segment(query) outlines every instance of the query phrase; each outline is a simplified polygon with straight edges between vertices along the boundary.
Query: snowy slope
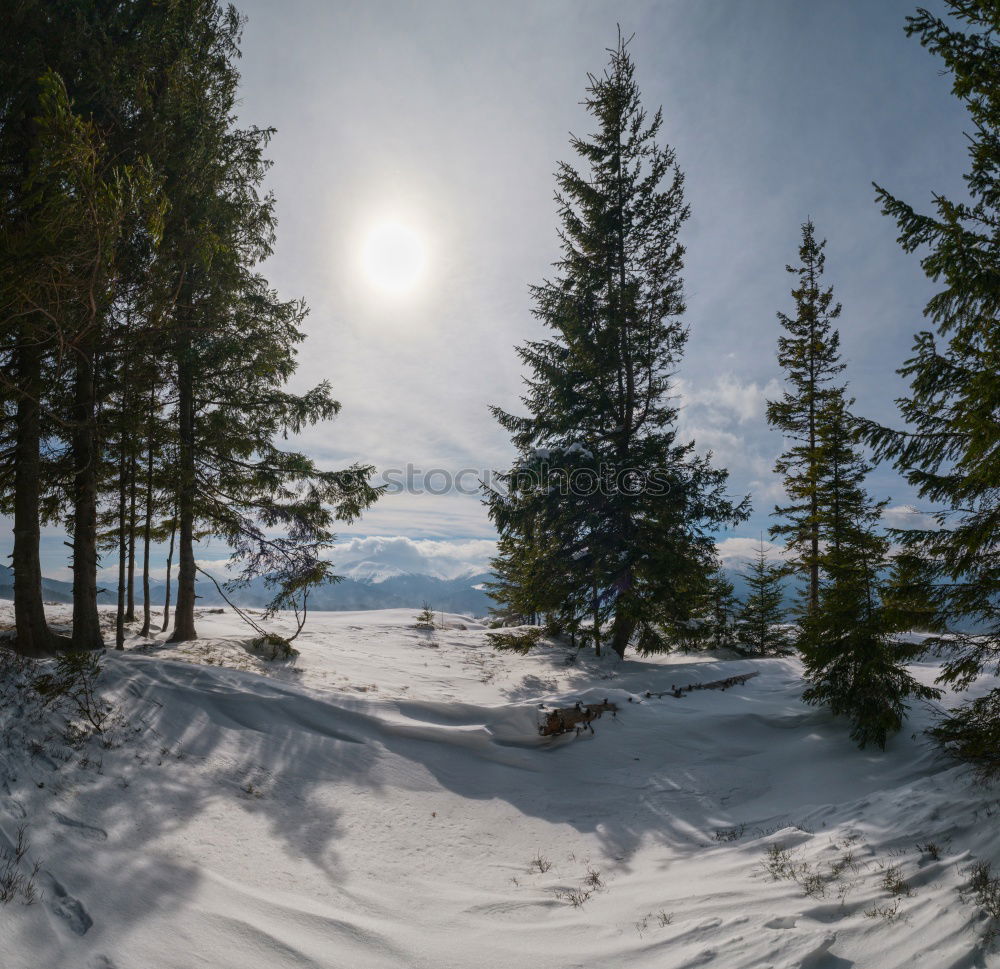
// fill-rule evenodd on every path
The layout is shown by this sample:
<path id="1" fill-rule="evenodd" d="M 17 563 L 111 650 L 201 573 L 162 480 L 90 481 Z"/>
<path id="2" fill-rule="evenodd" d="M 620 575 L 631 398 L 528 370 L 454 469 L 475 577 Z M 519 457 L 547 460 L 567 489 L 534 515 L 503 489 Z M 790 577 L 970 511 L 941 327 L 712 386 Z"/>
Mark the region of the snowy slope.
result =
<path id="1" fill-rule="evenodd" d="M 416 630 L 411 610 L 314 615 L 294 668 L 264 665 L 244 652 L 245 631 L 230 613 L 200 616 L 201 641 L 178 648 L 132 644 L 124 654 L 107 653 L 104 679 L 126 719 L 107 750 L 95 739 L 76 751 L 10 706 L 0 712 L 0 830 L 9 841 L 25 820 L 44 898 L 34 904 L 0 906 L 0 965 L 5 969 L 382 969 L 507 969 L 511 967 L 800 967 L 804 969 L 998 967 L 1000 956 L 980 944 L 984 925 L 972 900 L 959 895 L 974 857 L 1000 862 L 999 792 L 972 785 L 962 770 L 943 762 L 918 734 L 930 717 L 922 708 L 886 753 L 857 751 L 842 724 L 800 702 L 800 668 L 795 660 L 586 660 L 567 666 L 564 648 L 539 649 L 525 658 L 494 653 L 478 624 L 454 615 L 435 633 Z M 606 699 L 619 703 L 621 714 L 596 721 L 596 733 L 545 741 L 537 736 L 538 705 Z M 643 694 L 756 670 L 760 676 L 731 690 L 649 699 Z M 769 851 L 796 876 L 774 880 L 762 869 Z M 912 895 L 890 893 L 885 873 L 896 866 Z M 936 671 L 930 664 L 916 669 L 929 681 Z"/>

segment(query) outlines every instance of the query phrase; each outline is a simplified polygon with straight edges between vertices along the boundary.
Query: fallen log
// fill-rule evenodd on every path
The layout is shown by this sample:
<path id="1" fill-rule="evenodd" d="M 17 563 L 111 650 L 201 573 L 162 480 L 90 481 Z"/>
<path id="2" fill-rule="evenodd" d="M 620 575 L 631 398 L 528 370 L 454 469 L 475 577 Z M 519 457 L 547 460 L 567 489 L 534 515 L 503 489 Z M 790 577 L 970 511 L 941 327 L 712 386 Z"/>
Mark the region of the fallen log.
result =
<path id="1" fill-rule="evenodd" d="M 706 683 L 696 683 L 680 686 L 672 685 L 670 690 L 657 693 L 647 691 L 642 695 L 648 699 L 669 696 L 677 698 L 683 697 L 687 693 L 697 690 L 707 690 L 712 689 L 725 690 L 733 686 L 740 685 L 759 675 L 759 670 L 749 673 L 732 676 L 727 678 Z M 632 702 L 630 697 L 628 702 Z"/>
<path id="2" fill-rule="evenodd" d="M 538 728 L 541 736 L 554 736 L 574 731 L 578 734 L 584 729 L 588 729 L 593 733 L 592 721 L 600 718 L 604 712 L 611 712 L 613 717 L 618 713 L 618 706 L 605 698 L 604 702 L 584 705 L 578 702 L 572 707 L 556 708 L 545 713 L 544 717 Z"/>

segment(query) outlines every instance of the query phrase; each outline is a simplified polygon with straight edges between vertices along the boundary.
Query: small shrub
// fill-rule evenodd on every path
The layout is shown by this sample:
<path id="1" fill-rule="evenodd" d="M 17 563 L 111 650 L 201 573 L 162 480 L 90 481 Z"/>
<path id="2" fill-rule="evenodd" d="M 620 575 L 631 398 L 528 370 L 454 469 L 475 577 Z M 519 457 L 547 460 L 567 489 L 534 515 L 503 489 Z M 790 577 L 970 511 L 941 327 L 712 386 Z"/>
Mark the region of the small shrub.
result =
<path id="1" fill-rule="evenodd" d="M 976 861 L 967 872 L 970 876 L 970 882 L 968 890 L 982 913 L 989 920 L 984 934 L 984 942 L 988 945 L 992 943 L 1000 933 L 1000 876 L 993 874 L 992 864 L 987 861 Z"/>
<path id="2" fill-rule="evenodd" d="M 581 889 L 561 891 L 556 893 L 556 897 L 567 901 L 575 908 L 581 907 L 589 900 L 593 893 L 592 890 Z"/>
<path id="3" fill-rule="evenodd" d="M 588 866 L 587 873 L 583 880 L 584 885 L 588 886 L 594 890 L 599 890 L 604 887 L 604 883 L 599 871 Z"/>
<path id="4" fill-rule="evenodd" d="M 537 870 L 540 873 L 547 873 L 552 867 L 552 862 L 539 853 L 530 861 L 530 870 L 535 871 Z"/>
<path id="5" fill-rule="evenodd" d="M 802 864 L 796 861 L 793 854 L 780 843 L 769 846 L 766 857 L 762 864 L 763 869 L 774 881 L 785 880 L 797 880 L 802 869 Z"/>
<path id="6" fill-rule="evenodd" d="M 249 653 L 267 661 L 288 661 L 298 656 L 299 652 L 284 638 L 274 633 L 266 633 L 250 641 L 248 648 Z"/>
<path id="7" fill-rule="evenodd" d="M 32 904 L 39 897 L 34 881 L 40 867 L 40 863 L 35 863 L 28 871 L 21 865 L 26 859 L 30 846 L 27 836 L 27 826 L 21 823 L 17 830 L 16 840 L 13 849 L 0 849 L 0 904 L 7 904 L 16 900 L 26 905 Z"/>
<path id="8" fill-rule="evenodd" d="M 881 881 L 881 885 L 882 889 L 892 896 L 901 897 L 911 897 L 915 894 L 907 882 L 902 878 L 900 866 L 894 865 L 886 868 L 883 873 Z"/>
<path id="9" fill-rule="evenodd" d="M 878 905 L 874 905 L 863 912 L 865 916 L 872 919 L 879 919 L 886 922 L 894 922 L 899 916 L 900 900 L 898 897 L 893 900 L 891 904 Z"/>
<path id="10" fill-rule="evenodd" d="M 486 638 L 495 650 L 503 652 L 513 652 L 521 654 L 529 653 L 530 649 L 538 644 L 542 636 L 543 630 L 539 627 L 530 627 L 522 630 L 503 632 L 486 632 Z"/>
<path id="11" fill-rule="evenodd" d="M 927 856 L 934 861 L 939 861 L 941 857 L 941 848 L 937 843 L 930 841 L 923 844 L 918 843 L 916 847 L 918 851 Z"/>
<path id="12" fill-rule="evenodd" d="M 115 708 L 103 701 L 96 686 L 102 671 L 99 652 L 87 650 L 70 650 L 59 655 L 53 672 L 39 675 L 33 680 L 33 687 L 47 704 L 64 700 L 69 701 L 75 714 L 87 723 L 94 732 L 102 733 Z"/>

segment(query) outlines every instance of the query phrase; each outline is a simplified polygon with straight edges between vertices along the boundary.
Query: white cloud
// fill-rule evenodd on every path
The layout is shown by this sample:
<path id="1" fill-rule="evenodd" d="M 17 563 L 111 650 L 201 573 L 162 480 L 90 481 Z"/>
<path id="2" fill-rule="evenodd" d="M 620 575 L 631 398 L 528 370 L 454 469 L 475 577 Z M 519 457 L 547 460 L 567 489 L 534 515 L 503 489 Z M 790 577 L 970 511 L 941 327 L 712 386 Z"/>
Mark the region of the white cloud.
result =
<path id="1" fill-rule="evenodd" d="M 882 513 L 882 520 L 887 526 L 901 529 L 922 528 L 935 528 L 936 520 L 930 515 L 908 504 L 887 507 Z"/>
<path id="2" fill-rule="evenodd" d="M 764 384 L 759 384 L 755 381 L 745 382 L 732 373 L 725 373 L 717 376 L 714 382 L 701 384 L 696 387 L 680 379 L 677 388 L 684 406 L 689 409 L 707 413 L 707 422 L 714 424 L 730 424 L 734 419 L 740 424 L 762 420 L 767 400 L 777 399 L 781 393 L 781 385 L 775 378 Z"/>
<path id="3" fill-rule="evenodd" d="M 413 539 L 400 535 L 358 537 L 337 545 L 329 553 L 338 573 L 353 578 L 378 580 L 401 574 L 423 574 L 448 579 L 487 571 L 489 560 L 496 552 L 496 542 L 490 539 L 439 540 L 431 539 Z"/>
<path id="4" fill-rule="evenodd" d="M 745 537 L 729 537 L 717 543 L 717 551 L 725 567 L 741 567 L 747 562 L 756 558 L 761 539 Z M 778 544 L 767 540 L 763 540 L 766 557 L 770 561 L 775 562 L 782 561 L 788 558 L 788 554 L 784 547 Z"/>

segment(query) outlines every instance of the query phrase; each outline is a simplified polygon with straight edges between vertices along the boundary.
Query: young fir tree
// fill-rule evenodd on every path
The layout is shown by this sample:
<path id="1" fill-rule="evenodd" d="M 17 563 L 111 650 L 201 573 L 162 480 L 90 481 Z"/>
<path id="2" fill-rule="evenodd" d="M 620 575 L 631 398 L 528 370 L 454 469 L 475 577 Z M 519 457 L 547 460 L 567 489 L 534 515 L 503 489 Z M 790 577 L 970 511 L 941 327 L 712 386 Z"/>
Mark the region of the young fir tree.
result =
<path id="1" fill-rule="evenodd" d="M 754 558 L 747 571 L 740 574 L 748 585 L 748 593 L 739 611 L 737 618 L 736 634 L 739 650 L 753 656 L 762 656 L 779 654 L 788 648 L 788 636 L 782 625 L 786 619 L 783 580 L 786 573 L 783 565 L 769 563 L 763 538 L 761 539 Z"/>
<path id="2" fill-rule="evenodd" d="M 530 415 L 519 417 L 494 407 L 492 412 L 511 435 L 523 463 L 511 476 L 534 476 L 529 486 L 487 491 L 486 500 L 500 532 L 536 546 L 531 564 L 550 563 L 566 598 L 565 615 L 577 622 L 586 603 L 598 644 L 605 618 L 611 617 L 610 646 L 621 656 L 633 640 L 642 651 L 666 648 L 662 625 L 686 616 L 692 607 L 684 592 L 710 572 L 715 561 L 711 529 L 743 519 L 746 509 L 725 496 L 726 473 L 693 453 L 693 444 L 677 440 L 677 409 L 669 390 L 687 338 L 681 275 L 683 252 L 677 235 L 689 212 L 683 198 L 683 179 L 671 149 L 656 143 L 663 121 L 659 111 L 650 119 L 642 108 L 626 41 L 620 40 L 603 75 L 590 77 L 585 104 L 598 129 L 592 136 L 571 139 L 583 167 L 561 164 L 556 175 L 562 251 L 555 278 L 532 288 L 536 316 L 553 332 L 549 338 L 526 343 L 518 352 L 530 372 L 523 401 Z"/>
<path id="3" fill-rule="evenodd" d="M 415 624 L 418 628 L 433 630 L 437 625 L 434 613 L 429 603 L 424 601 L 421 612 L 416 616 Z"/>
<path id="4" fill-rule="evenodd" d="M 700 590 L 691 590 L 693 605 L 690 618 L 669 629 L 670 637 L 685 649 L 696 650 L 730 648 L 736 644 L 735 629 L 737 606 L 733 583 L 727 577 L 721 563 L 717 561 L 712 571 L 707 574 Z"/>
<path id="5" fill-rule="evenodd" d="M 802 241 L 799 250 L 800 266 L 786 266 L 787 271 L 797 276 L 798 282 L 792 293 L 796 309 L 794 317 L 778 312 L 778 318 L 785 332 L 778 340 L 778 360 L 785 373 L 787 388 L 780 400 L 767 403 L 767 419 L 769 424 L 781 432 L 788 445 L 774 467 L 782 477 L 789 504 L 775 509 L 774 514 L 784 519 L 770 529 L 772 537 L 781 537 L 794 555 L 791 563 L 805 578 L 805 611 L 814 612 L 818 606 L 820 582 L 820 516 L 818 486 L 821 471 L 819 449 L 818 426 L 825 408 L 841 390 L 834 381 L 844 368 L 839 356 L 839 334 L 832 324 L 840 315 L 841 305 L 833 302 L 833 287 L 822 288 L 822 279 L 825 263 L 825 242 L 816 242 L 814 224 L 809 220 L 801 227 Z"/>
<path id="6" fill-rule="evenodd" d="M 883 213 L 897 220 L 902 247 L 908 252 L 923 250 L 922 269 L 940 288 L 924 309 L 933 327 L 916 335 L 913 355 L 898 372 L 910 381 L 909 394 L 897 401 L 906 429 L 898 430 L 867 423 L 863 429 L 878 458 L 889 459 L 923 497 L 939 508 L 937 527 L 915 528 L 895 533 L 895 538 L 923 559 L 935 575 L 935 601 L 941 613 L 977 629 L 976 634 L 953 633 L 939 644 L 951 652 L 941 680 L 961 690 L 983 672 L 1000 669 L 1000 571 L 996 563 L 1000 534 L 1000 431 L 997 420 L 1000 355 L 1000 120 L 1000 13 L 995 2 L 946 0 L 947 18 L 922 10 L 907 20 L 906 31 L 941 59 L 952 78 L 952 92 L 966 105 L 972 125 L 969 141 L 970 167 L 965 179 L 969 202 L 956 202 L 936 195 L 933 214 L 923 214 L 876 185 Z M 952 750 L 994 773 L 1000 766 L 995 753 L 1000 732 L 1000 690 L 996 690 L 952 714 L 937 734 Z"/>
<path id="7" fill-rule="evenodd" d="M 925 651 L 923 646 L 897 642 L 884 603 L 880 575 L 887 565 L 888 539 L 880 528 L 881 515 L 886 503 L 873 500 L 863 485 L 870 468 L 854 444 L 849 402 L 840 395 L 824 410 L 816 430 L 822 471 L 818 484 L 822 577 L 818 607 L 802 619 L 800 641 L 809 686 L 802 696 L 807 703 L 827 705 L 833 713 L 851 720 L 851 737 L 863 748 L 872 743 L 883 749 L 890 734 L 900 730 L 909 698 L 936 698 L 938 692 L 919 683 L 906 671 L 905 664 Z"/>

